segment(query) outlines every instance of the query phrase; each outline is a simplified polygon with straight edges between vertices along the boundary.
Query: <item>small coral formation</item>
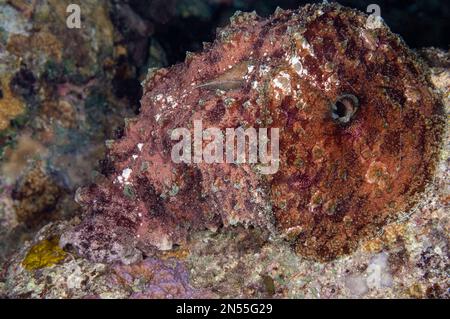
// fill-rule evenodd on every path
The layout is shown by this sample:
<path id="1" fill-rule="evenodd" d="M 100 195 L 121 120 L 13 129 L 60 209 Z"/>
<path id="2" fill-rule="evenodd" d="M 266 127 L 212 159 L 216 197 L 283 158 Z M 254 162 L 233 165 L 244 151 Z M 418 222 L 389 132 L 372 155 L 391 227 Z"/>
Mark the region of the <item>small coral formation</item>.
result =
<path id="1" fill-rule="evenodd" d="M 51 219 L 51 214 L 54 210 L 59 200 L 63 193 L 63 190 L 57 185 L 53 181 L 42 168 L 42 162 L 37 162 L 33 168 L 25 174 L 21 180 L 20 179 L 12 193 L 12 198 L 16 201 L 15 208 L 18 222 L 23 223 L 29 227 L 35 227 L 43 224 Z"/>
<path id="2" fill-rule="evenodd" d="M 81 224 L 61 237 L 61 245 L 72 244 L 80 254 L 94 261 L 111 262 L 117 260 L 129 263 L 139 260 L 142 252 L 151 256 L 155 249 L 168 250 L 175 244 L 185 244 L 190 233 L 204 229 L 216 230 L 221 227 L 239 224 L 256 226 L 279 234 L 291 242 L 300 255 L 327 262 L 355 250 L 360 240 L 374 235 L 385 224 L 413 206 L 433 175 L 443 128 L 442 102 L 430 88 L 427 70 L 414 53 L 379 20 L 374 22 L 362 13 L 333 4 L 305 5 L 297 11 L 278 10 L 269 18 L 263 19 L 254 14 L 236 13 L 228 27 L 219 30 L 217 40 L 199 54 L 189 54 L 185 62 L 166 69 L 152 70 L 144 83 L 144 95 L 139 117 L 127 121 L 123 138 L 107 143 L 109 150 L 103 173 L 107 177 L 77 192 L 77 200 L 86 210 L 86 216 Z M 248 163 L 238 164 L 174 163 L 170 157 L 175 142 L 170 139 L 173 129 L 183 127 L 193 131 L 193 121 L 202 119 L 204 128 L 280 128 L 280 169 L 275 175 L 262 175 L 260 165 Z"/>
<path id="3" fill-rule="evenodd" d="M 67 257 L 67 253 L 62 250 L 59 246 L 59 238 L 55 237 L 50 239 L 45 239 L 35 245 L 30 249 L 22 263 L 22 265 L 26 270 L 31 271 L 43 268 L 52 266 L 62 261 Z"/>
<path id="4" fill-rule="evenodd" d="M 13 95 L 10 88 L 10 83 L 9 79 L 1 79 L 0 82 L 0 131 L 4 130 L 8 128 L 11 120 L 24 112 L 24 105 L 22 101 Z"/>

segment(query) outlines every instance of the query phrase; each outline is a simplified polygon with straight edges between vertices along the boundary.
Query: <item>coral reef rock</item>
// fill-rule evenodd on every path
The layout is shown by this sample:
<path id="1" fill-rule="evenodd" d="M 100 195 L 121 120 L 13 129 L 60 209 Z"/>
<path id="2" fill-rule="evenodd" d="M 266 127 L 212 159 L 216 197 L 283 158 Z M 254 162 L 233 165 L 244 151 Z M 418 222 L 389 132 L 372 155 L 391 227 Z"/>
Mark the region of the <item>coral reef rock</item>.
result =
<path id="1" fill-rule="evenodd" d="M 45 0 L 39 1 L 17 0 L 0 0 L 0 264 L 7 260 L 12 252 L 23 244 L 25 240 L 33 238 L 37 230 L 51 220 L 60 220 L 77 214 L 78 205 L 73 201 L 73 194 L 79 186 L 87 184 L 92 180 L 91 173 L 105 153 L 104 140 L 111 138 L 123 124 L 123 117 L 134 116 L 138 103 L 120 95 L 115 88 L 119 83 L 122 91 L 131 91 L 129 87 L 124 89 L 129 77 L 138 77 L 130 69 L 128 61 L 129 51 L 121 45 L 120 36 L 110 18 L 111 3 L 105 0 L 90 0 L 82 3 L 82 29 L 68 29 L 66 21 L 69 14 L 66 10 L 72 0 Z M 140 94 L 135 94 L 135 100 L 139 99 Z M 139 91 L 139 80 L 136 85 Z"/>
<path id="2" fill-rule="evenodd" d="M 216 42 L 206 45 L 203 52 L 188 55 L 185 62 L 165 69 L 151 70 L 145 82 L 140 114 L 135 119 L 127 120 L 123 138 L 106 143 L 109 149 L 104 166 L 104 178 L 78 191 L 75 198 L 85 209 L 86 215 L 80 224 L 62 235 L 60 244 L 73 246 L 78 253 L 94 261 L 111 262 L 116 260 L 131 263 L 158 250 L 169 250 L 175 245 L 184 245 L 193 231 L 231 226 L 238 224 L 266 229 L 290 241 L 299 255 L 322 261 L 331 260 L 355 250 L 361 240 L 376 234 L 388 221 L 394 220 L 413 207 L 433 176 L 444 125 L 442 103 L 430 85 L 428 69 L 381 20 L 335 4 L 305 5 L 296 11 L 278 10 L 266 20 L 253 13 L 236 13 L 229 26 L 218 30 Z M 175 163 L 170 155 L 178 142 L 170 138 L 176 128 L 188 128 L 192 137 L 196 120 L 201 120 L 204 128 L 279 128 L 279 170 L 274 174 L 262 174 L 262 163 Z M 204 138 L 202 147 L 210 145 Z"/>

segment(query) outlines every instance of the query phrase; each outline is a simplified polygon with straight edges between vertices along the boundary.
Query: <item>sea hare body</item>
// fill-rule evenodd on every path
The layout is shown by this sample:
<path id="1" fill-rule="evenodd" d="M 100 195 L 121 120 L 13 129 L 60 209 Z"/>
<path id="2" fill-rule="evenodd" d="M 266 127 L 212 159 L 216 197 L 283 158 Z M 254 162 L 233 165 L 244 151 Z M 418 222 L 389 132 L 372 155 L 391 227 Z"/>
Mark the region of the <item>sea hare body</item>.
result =
<path id="1" fill-rule="evenodd" d="M 207 228 L 212 229 L 238 224 L 267 228 L 291 241 L 299 254 L 319 260 L 329 260 L 352 251 L 361 239 L 374 233 L 391 218 L 410 208 L 431 177 L 442 127 L 440 103 L 429 87 L 424 68 L 409 49 L 382 22 L 372 20 L 362 13 L 334 4 L 306 5 L 295 11 L 277 10 L 273 16 L 263 19 L 251 13 L 234 15 L 230 25 L 218 31 L 218 39 L 201 53 L 189 55 L 183 64 L 152 72 L 145 83 L 140 116 L 127 122 L 123 138 L 109 143 L 109 152 L 103 166 L 104 179 L 79 191 L 76 199 L 87 209 L 83 222 L 62 237 L 61 244 L 72 244 L 80 254 L 97 261 L 135 261 L 142 252 L 149 254 L 155 249 L 165 250 L 185 242 L 190 232 Z M 192 134 L 194 120 L 201 120 L 204 128 L 279 128 L 280 169 L 273 175 L 262 174 L 257 164 L 204 163 L 175 163 L 170 156 L 176 142 L 170 138 L 175 128 L 188 128 Z"/>

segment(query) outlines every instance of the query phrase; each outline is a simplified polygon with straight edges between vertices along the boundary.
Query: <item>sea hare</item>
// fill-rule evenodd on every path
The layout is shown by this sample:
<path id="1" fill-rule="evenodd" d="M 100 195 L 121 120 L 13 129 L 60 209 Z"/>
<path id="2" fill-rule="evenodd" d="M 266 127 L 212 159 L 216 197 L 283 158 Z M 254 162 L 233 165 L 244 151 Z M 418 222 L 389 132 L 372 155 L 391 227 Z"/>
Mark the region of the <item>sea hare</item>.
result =
<path id="1" fill-rule="evenodd" d="M 253 13 L 236 13 L 228 26 L 219 30 L 215 43 L 205 45 L 203 52 L 188 55 L 185 62 L 166 69 L 151 70 L 145 83 L 140 113 L 135 119 L 127 120 L 121 139 L 108 142 L 108 154 L 102 165 L 103 179 L 77 191 L 76 199 L 86 210 L 81 223 L 62 236 L 61 245 L 71 244 L 79 254 L 96 261 L 109 262 L 119 260 L 130 264 L 143 254 L 150 255 L 156 250 L 169 250 L 175 245 L 183 245 L 193 231 L 240 225 L 263 228 L 290 241 L 298 254 L 321 261 L 331 260 L 354 250 L 360 240 L 375 233 L 392 218 L 411 208 L 432 177 L 443 126 L 441 103 L 430 88 L 426 68 L 398 37 L 392 33 L 382 22 L 357 11 L 334 4 L 305 5 L 296 11 L 278 10 L 266 20 Z M 279 128 L 279 167 L 275 174 L 261 174 L 261 163 L 175 163 L 170 155 L 178 141 L 171 138 L 175 128 L 187 128 L 193 136 L 194 121 L 201 121 L 204 128 L 218 128 L 224 132 L 228 128 Z M 203 139 L 203 149 L 213 141 Z"/>

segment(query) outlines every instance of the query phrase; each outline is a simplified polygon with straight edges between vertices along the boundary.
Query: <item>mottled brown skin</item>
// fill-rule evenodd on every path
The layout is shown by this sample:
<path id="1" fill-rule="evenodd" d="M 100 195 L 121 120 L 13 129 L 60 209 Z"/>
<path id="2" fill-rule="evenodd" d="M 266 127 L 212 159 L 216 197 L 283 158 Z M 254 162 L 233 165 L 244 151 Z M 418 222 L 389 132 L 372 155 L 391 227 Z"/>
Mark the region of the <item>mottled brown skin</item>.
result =
<path id="1" fill-rule="evenodd" d="M 105 164 L 105 179 L 78 192 L 77 199 L 88 211 L 81 224 L 63 236 L 61 245 L 70 243 L 82 254 L 93 260 L 133 262 L 141 252 L 149 254 L 155 249 L 170 249 L 173 244 L 184 244 L 191 231 L 240 224 L 266 228 L 290 240 L 299 254 L 320 260 L 329 260 L 353 251 L 361 239 L 372 234 L 398 213 L 411 208 L 417 195 L 423 191 L 432 174 L 442 126 L 440 104 L 430 89 L 424 69 L 405 45 L 383 25 L 377 28 L 366 27 L 367 15 L 333 4 L 329 5 L 308 5 L 296 11 L 278 11 L 268 19 L 262 19 L 253 14 L 237 14 L 227 28 L 218 31 L 218 39 L 201 53 L 190 55 L 185 63 L 153 72 L 144 85 L 145 92 L 140 115 L 127 123 L 124 137 L 112 144 Z M 280 170 L 274 175 L 260 175 L 254 164 L 174 164 L 170 156 L 175 141 L 170 140 L 170 132 L 177 127 L 191 127 L 194 119 L 202 119 L 204 128 L 269 127 L 280 128 Z M 332 104 L 345 95 L 358 99 L 347 122 L 334 118 Z M 129 168 L 132 172 L 124 185 L 123 175 Z"/>

